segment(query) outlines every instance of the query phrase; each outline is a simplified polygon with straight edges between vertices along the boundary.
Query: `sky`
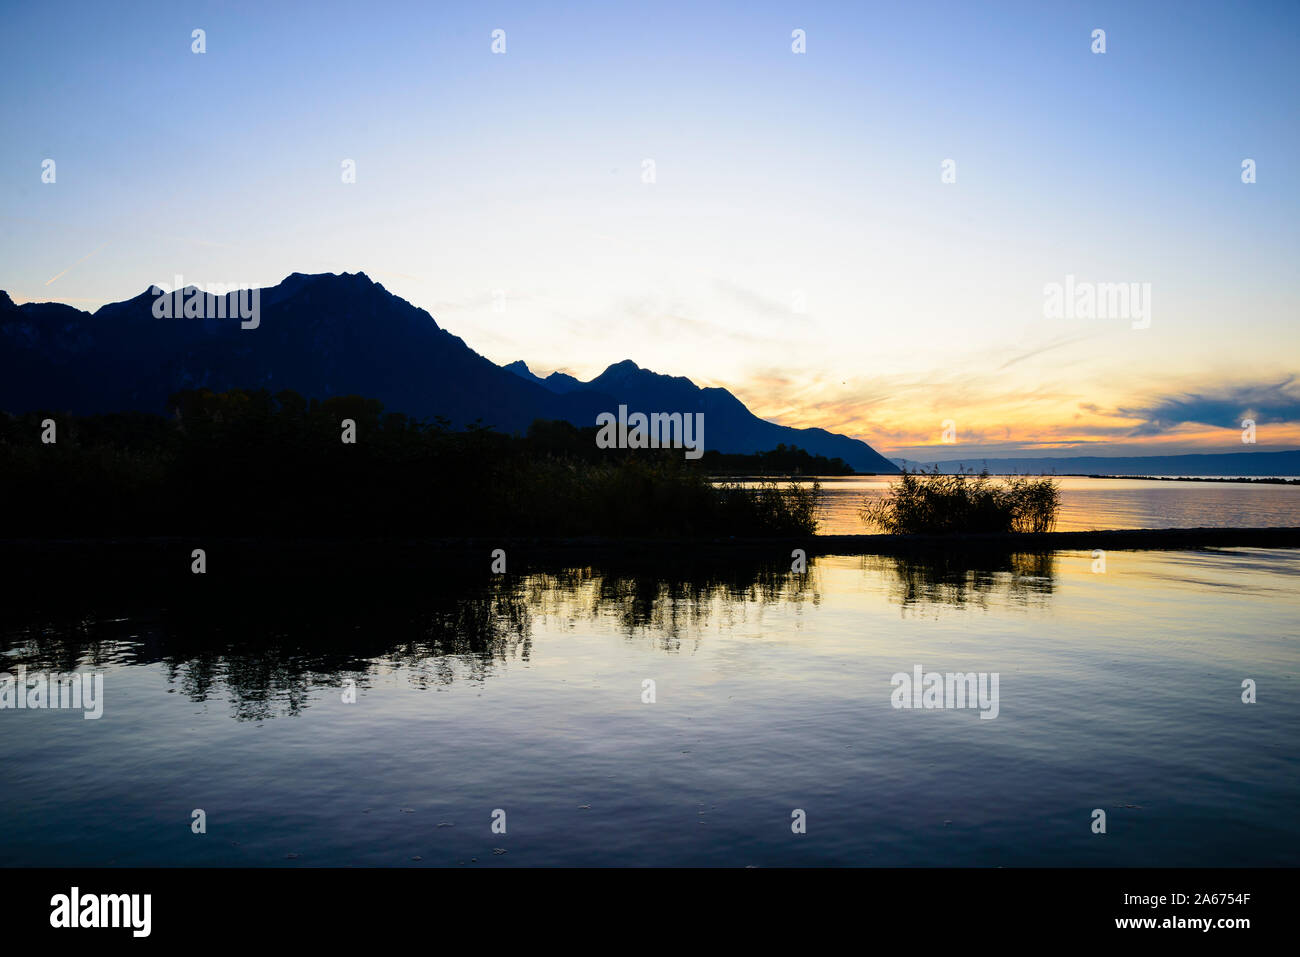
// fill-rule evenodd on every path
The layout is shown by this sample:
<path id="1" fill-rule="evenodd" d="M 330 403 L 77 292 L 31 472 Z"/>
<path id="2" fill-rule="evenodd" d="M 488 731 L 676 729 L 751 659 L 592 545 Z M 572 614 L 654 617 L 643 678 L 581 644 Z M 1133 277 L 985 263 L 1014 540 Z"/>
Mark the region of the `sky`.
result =
<path id="1" fill-rule="evenodd" d="M 886 454 L 944 459 L 967 454 L 1095 454 L 1242 451 L 1247 417 L 1258 449 L 1300 448 L 1300 7 L 1291 3 L 459 3 L 0 3 L 0 286 L 18 302 L 57 300 L 92 310 L 161 282 L 273 285 L 292 272 L 365 272 L 491 359 L 590 378 L 618 360 L 730 390 L 765 419 L 856 435 Z M 1138 283 L 1128 310 L 1051 315 L 1050 289 Z M 1254 160 L 1255 182 L 1243 182 L 1243 161 Z"/>

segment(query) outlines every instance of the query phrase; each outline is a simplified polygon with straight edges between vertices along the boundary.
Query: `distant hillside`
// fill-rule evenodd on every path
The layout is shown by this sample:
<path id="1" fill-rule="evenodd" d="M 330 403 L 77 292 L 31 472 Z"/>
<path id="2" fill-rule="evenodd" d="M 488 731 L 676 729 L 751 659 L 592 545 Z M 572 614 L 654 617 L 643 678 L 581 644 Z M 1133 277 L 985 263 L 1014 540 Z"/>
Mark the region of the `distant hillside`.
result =
<path id="1" fill-rule="evenodd" d="M 784 444 L 843 461 L 862 472 L 897 472 L 896 467 L 863 442 L 819 429 L 793 429 L 757 418 L 725 389 L 700 389 L 688 380 L 648 372 L 629 361 L 618 363 L 587 384 L 560 373 L 539 380 L 521 362 L 504 369 L 472 350 L 464 341 L 440 328 L 428 313 L 393 295 L 363 274 L 292 274 L 278 285 L 260 290 L 260 318 L 256 328 L 242 328 L 238 319 L 155 318 L 151 291 L 89 313 L 61 303 L 16 304 L 0 291 L 0 410 L 16 413 L 44 410 L 89 414 L 122 411 L 166 412 L 167 397 L 180 390 L 289 389 L 313 398 L 360 394 L 381 400 L 386 409 L 424 419 L 442 417 L 458 428 L 476 422 L 507 432 L 523 432 L 536 419 L 564 420 L 580 426 L 594 425 L 597 415 L 627 404 L 631 412 L 705 412 L 704 446 L 721 452 L 754 453 Z"/>
<path id="2" fill-rule="evenodd" d="M 985 468 L 994 473 L 1013 474 L 1198 476 L 1264 477 L 1269 476 L 1300 476 L 1300 450 L 1283 451 L 1251 451 L 1176 455 L 1122 456 L 1113 457 L 1089 456 L 1041 458 L 982 458 L 978 456 L 934 462 L 900 459 L 892 460 L 905 469 L 940 467 L 941 471 L 951 473 L 963 468 L 978 470 Z"/>
<path id="3" fill-rule="evenodd" d="M 610 366 L 600 375 L 585 383 L 566 375 L 558 383 L 566 395 L 573 399 L 596 393 L 610 396 L 631 410 L 676 410 L 704 412 L 706 445 L 720 452 L 747 454 L 775 449 L 778 445 L 793 446 L 829 459 L 840 458 L 858 472 L 892 474 L 899 470 L 896 466 L 861 441 L 816 428 L 800 429 L 778 425 L 758 418 L 725 388 L 699 388 L 687 378 L 664 375 L 641 368 L 629 359 Z M 522 362 L 518 361 L 505 367 L 550 389 L 557 372 L 543 380 L 532 374 Z"/>

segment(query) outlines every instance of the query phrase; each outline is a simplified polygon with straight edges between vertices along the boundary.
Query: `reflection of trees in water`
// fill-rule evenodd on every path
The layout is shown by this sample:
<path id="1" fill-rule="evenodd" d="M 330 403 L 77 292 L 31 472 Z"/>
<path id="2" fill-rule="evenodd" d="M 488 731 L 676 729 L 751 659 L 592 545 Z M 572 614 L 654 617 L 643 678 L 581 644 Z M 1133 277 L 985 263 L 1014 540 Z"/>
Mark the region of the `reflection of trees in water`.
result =
<path id="1" fill-rule="evenodd" d="M 0 669 L 11 671 L 21 665 L 30 671 L 51 672 L 69 672 L 81 667 L 87 670 L 103 669 L 114 665 L 138 663 L 139 658 L 136 650 L 140 639 L 149 637 L 140 630 L 145 626 L 139 621 L 121 616 L 121 610 L 111 606 L 71 611 L 60 605 L 17 608 L 12 600 L 0 613 L 0 651 L 4 656 Z"/>
<path id="2" fill-rule="evenodd" d="M 985 610 L 992 598 L 1027 606 L 1047 603 L 1053 593 L 1055 576 L 1055 556 L 1051 553 L 957 553 L 916 556 L 863 556 L 862 567 L 867 573 L 885 576 L 892 599 L 898 602 L 904 614 L 932 610 L 936 612 L 943 606 L 974 606 Z"/>
<path id="3" fill-rule="evenodd" d="M 744 620 L 747 609 L 754 606 L 821 601 L 818 572 L 810 560 L 806 574 L 792 574 L 788 563 L 701 564 L 679 569 L 667 576 L 661 572 L 649 574 L 634 568 L 601 570 L 581 567 L 529 575 L 523 584 L 527 605 L 539 619 L 566 621 L 612 619 L 628 638 L 652 633 L 661 649 L 674 652 L 680 648 L 683 635 L 696 634 L 714 619 L 728 627 Z"/>
<path id="4" fill-rule="evenodd" d="M 228 697 L 237 718 L 253 720 L 300 712 L 322 688 L 341 688 L 348 679 L 364 690 L 380 672 L 404 670 L 417 687 L 483 680 L 510 658 L 528 659 L 531 647 L 529 611 L 515 590 L 498 580 L 444 580 L 437 585 L 367 581 L 334 582 L 327 586 L 240 587 L 214 597 L 192 591 L 176 595 L 163 609 L 125 599 L 71 614 L 37 607 L 23 613 L 10 610 L 0 632 L 9 670 L 25 664 L 29 671 L 65 671 L 122 665 L 162 665 L 170 683 L 195 702 Z"/>
<path id="5" fill-rule="evenodd" d="M 107 597 L 82 593 L 84 606 L 69 611 L 66 593 L 43 600 L 27 594 L 0 613 L 0 645 L 9 671 L 23 664 L 31 671 L 92 670 L 120 665 L 161 664 L 172 686 L 196 702 L 227 698 L 237 719 L 254 720 L 302 711 L 313 695 L 351 680 L 363 690 L 384 673 L 401 672 L 418 688 L 484 681 L 511 660 L 529 660 L 534 622 L 611 621 L 626 637 L 652 637 L 661 651 L 679 651 L 684 639 L 713 624 L 729 629 L 769 606 L 821 603 L 821 574 L 813 562 L 804 575 L 791 574 L 788 561 L 694 560 L 680 555 L 666 574 L 664 561 L 534 571 L 522 576 L 477 576 L 445 570 L 428 578 L 388 578 L 244 583 L 213 589 L 201 585 L 140 598 L 138 585 L 123 586 Z M 1051 554 L 1001 556 L 863 557 L 862 568 L 871 577 L 883 576 L 905 613 L 939 606 L 986 605 L 993 596 L 1027 604 L 1045 601 L 1053 590 L 1054 564 Z"/>
<path id="6" fill-rule="evenodd" d="M 223 587 L 218 595 L 201 586 L 176 591 L 162 604 L 157 598 L 85 597 L 86 607 L 69 613 L 65 595 L 45 602 L 31 596 L 23 609 L 10 606 L 0 624 L 0 650 L 6 651 L 9 669 L 24 665 L 31 671 L 67 671 L 125 665 L 161 665 L 174 688 L 196 702 L 227 698 L 237 719 L 260 720 L 280 714 L 296 715 L 326 688 L 342 689 L 349 679 L 362 691 L 384 673 L 400 672 L 419 689 L 485 680 L 510 660 L 529 660 L 535 619 L 612 620 L 628 635 L 652 633 L 665 651 L 679 648 L 681 637 L 719 615 L 727 625 L 744 616 L 746 605 L 820 600 L 813 567 L 804 575 L 791 575 L 787 564 L 715 563 L 683 568 L 666 578 L 645 565 L 607 570 L 588 567 L 536 572 L 519 577 L 472 576 L 444 570 L 432 579 L 262 583 Z"/>

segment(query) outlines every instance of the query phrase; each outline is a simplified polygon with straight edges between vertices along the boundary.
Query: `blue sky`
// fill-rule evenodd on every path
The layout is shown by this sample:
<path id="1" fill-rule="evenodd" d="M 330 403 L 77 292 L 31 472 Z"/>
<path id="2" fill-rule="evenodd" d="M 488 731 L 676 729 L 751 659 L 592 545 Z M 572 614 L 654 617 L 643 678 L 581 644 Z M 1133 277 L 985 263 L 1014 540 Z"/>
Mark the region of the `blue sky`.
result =
<path id="1" fill-rule="evenodd" d="M 1300 179 L 1300 4 L 1167 3 L 867 4 L 281 4 L 259 3 L 6 4 L 0 36 L 4 138 L 0 145 L 0 286 L 20 301 L 60 299 L 90 310 L 181 274 L 190 282 L 273 284 L 290 272 L 365 271 L 491 358 L 590 376 L 619 359 L 731 389 L 766 418 L 852 433 L 887 451 L 908 455 L 938 443 L 944 419 L 970 449 L 997 451 L 1241 450 L 1238 417 L 1256 417 L 1260 447 L 1300 446 L 1297 183 Z M 1081 281 L 1151 283 L 1150 328 L 1114 319 L 1046 319 L 1043 287 L 1073 274 Z M 1258 182 L 1241 183 L 1242 159 L 1256 160 Z M 41 182 L 43 159 L 56 160 L 57 182 Z M 505 30 L 506 54 L 492 54 L 492 30 Z M 791 52 L 793 29 L 806 31 L 806 54 Z M 193 29 L 206 30 L 206 53 L 191 52 Z M 943 160 L 955 160 L 956 182 L 940 182 Z M 1090 51 L 1096 28 L 1106 30 L 1106 53 Z M 342 161 L 355 161 L 356 183 L 342 183 Z"/>

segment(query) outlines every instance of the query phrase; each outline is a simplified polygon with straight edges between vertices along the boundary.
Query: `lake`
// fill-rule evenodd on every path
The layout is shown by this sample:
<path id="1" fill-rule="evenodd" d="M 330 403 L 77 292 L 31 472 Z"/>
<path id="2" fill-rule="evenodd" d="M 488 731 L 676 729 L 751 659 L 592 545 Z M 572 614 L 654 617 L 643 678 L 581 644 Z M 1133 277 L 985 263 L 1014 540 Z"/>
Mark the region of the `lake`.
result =
<path id="1" fill-rule="evenodd" d="M 162 593 L 146 579 L 124 587 L 87 583 L 12 594 L 0 614 L 0 645 L 9 671 L 103 673 L 103 717 L 91 721 L 73 709 L 0 710 L 0 865 L 508 866 L 1293 865 L 1300 863 L 1299 553 L 1286 550 L 1233 549 L 1193 552 L 1110 552 L 1101 570 L 1087 551 L 928 562 L 886 557 L 818 557 L 803 575 L 756 560 L 711 567 L 533 569 L 518 577 L 262 583 L 245 589 Z M 897 678 L 922 672 L 997 674 L 997 709 L 896 707 Z M 1282 491 L 1201 486 L 1171 489 L 1169 497 Z M 205 812 L 207 833 L 191 833 L 193 810 Z M 1244 680 L 1256 682 L 1257 703 L 1242 703 Z M 1106 814 L 1106 833 L 1093 833 L 1096 811 Z"/>
<path id="2" fill-rule="evenodd" d="M 1062 496 L 1057 531 L 1148 528 L 1300 526 L 1300 485 L 1261 484 L 1064 477 L 1057 479 Z M 863 525 L 857 514 L 865 498 L 885 495 L 891 480 L 881 476 L 819 477 L 825 493 L 819 534 L 865 534 L 877 531 Z"/>

